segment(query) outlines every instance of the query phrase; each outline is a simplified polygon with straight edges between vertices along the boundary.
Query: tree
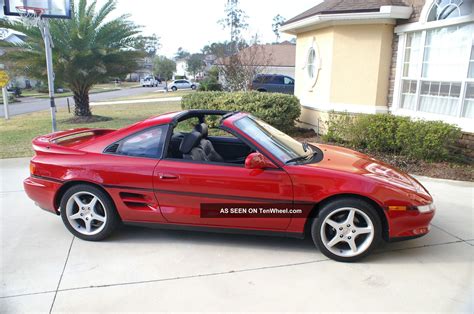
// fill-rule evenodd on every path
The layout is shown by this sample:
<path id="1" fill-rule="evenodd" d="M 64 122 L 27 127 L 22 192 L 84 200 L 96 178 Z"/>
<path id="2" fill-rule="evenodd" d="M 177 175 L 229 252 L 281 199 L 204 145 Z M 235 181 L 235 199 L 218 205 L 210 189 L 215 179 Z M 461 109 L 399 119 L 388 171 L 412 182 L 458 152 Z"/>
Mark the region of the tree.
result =
<path id="1" fill-rule="evenodd" d="M 190 53 L 182 48 L 183 47 L 179 47 L 177 53 L 175 55 L 175 60 L 182 59 L 186 58 L 190 56 Z"/>
<path id="2" fill-rule="evenodd" d="M 154 65 L 154 72 L 159 75 L 162 79 L 168 80 L 172 79 L 173 75 L 173 74 L 176 70 L 176 62 L 163 56 L 158 56 L 155 58 Z"/>
<path id="3" fill-rule="evenodd" d="M 228 28 L 229 29 L 231 49 L 231 53 L 237 53 L 238 43 L 241 39 L 242 31 L 248 29 L 248 24 L 246 21 L 248 17 L 244 11 L 239 8 L 239 0 L 227 0 L 225 8 L 225 17 L 217 22 L 221 24 L 224 29 Z"/>
<path id="4" fill-rule="evenodd" d="M 194 78 L 195 77 L 197 73 L 201 72 L 204 68 L 205 66 L 204 59 L 204 55 L 202 54 L 196 53 L 191 55 L 187 61 L 187 71 L 193 74 Z"/>
<path id="5" fill-rule="evenodd" d="M 226 41 L 222 42 L 216 42 L 209 44 L 205 45 L 201 50 L 201 52 L 205 55 L 211 54 L 220 57 L 224 57 L 233 54 L 232 49 L 232 45 L 229 41 Z M 242 39 L 237 42 L 237 50 L 240 50 L 248 47 L 248 44 Z"/>
<path id="6" fill-rule="evenodd" d="M 279 32 L 281 25 L 285 22 L 285 18 L 279 14 L 278 14 L 273 18 L 272 29 L 276 37 L 276 42 L 279 42 L 280 38 L 280 30 Z"/>
<path id="7" fill-rule="evenodd" d="M 250 89 L 253 80 L 256 75 L 264 72 L 271 63 L 273 56 L 273 52 L 270 45 L 260 45 L 256 44 L 242 50 L 235 54 L 225 58 L 222 58 L 219 62 L 219 72 L 225 82 L 225 89 L 232 91 L 246 91 Z"/>
<path id="8" fill-rule="evenodd" d="M 96 1 L 92 1 L 89 5 L 87 0 L 80 0 L 77 2 L 71 1 L 71 19 L 53 19 L 49 21 L 52 38 L 55 45 L 53 52 L 53 62 L 55 74 L 55 80 L 58 85 L 64 84 L 73 92 L 75 104 L 74 115 L 85 117 L 92 115 L 89 104 L 89 92 L 92 86 L 111 77 L 120 77 L 134 71 L 137 67 L 137 59 L 143 56 L 143 52 L 134 49 L 139 31 L 139 27 L 129 20 L 130 15 L 124 15 L 112 19 L 110 15 L 116 8 L 116 0 L 107 0 L 99 9 Z M 2 19 L 0 23 L 0 27 L 8 28 L 26 34 L 26 43 L 16 46 L 12 53 L 7 53 L 5 57 L 14 63 L 16 67 L 22 67 L 27 70 L 29 76 L 44 81 L 46 76 L 46 68 L 43 39 L 38 28 L 28 28 L 19 21 Z"/>
<path id="9" fill-rule="evenodd" d="M 141 51 L 145 52 L 148 57 L 155 57 L 158 50 L 161 48 L 160 39 L 156 34 L 152 34 L 151 36 L 143 36 L 141 35 L 137 36 L 136 41 L 134 48 Z"/>

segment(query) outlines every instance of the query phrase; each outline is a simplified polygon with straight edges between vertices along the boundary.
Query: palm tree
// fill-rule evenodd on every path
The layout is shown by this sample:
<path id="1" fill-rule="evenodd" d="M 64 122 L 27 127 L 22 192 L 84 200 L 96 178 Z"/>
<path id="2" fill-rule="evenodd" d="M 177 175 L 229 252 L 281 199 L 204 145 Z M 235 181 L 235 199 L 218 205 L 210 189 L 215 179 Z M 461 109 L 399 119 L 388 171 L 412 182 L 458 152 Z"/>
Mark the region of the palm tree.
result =
<path id="1" fill-rule="evenodd" d="M 50 32 L 54 43 L 53 54 L 53 63 L 56 84 L 63 84 L 73 92 L 75 104 L 75 116 L 92 116 L 89 104 L 89 92 L 92 86 L 111 77 L 120 77 L 132 72 L 137 68 L 137 60 L 144 53 L 133 48 L 135 45 L 139 27 L 129 20 L 129 15 L 124 15 L 114 19 L 107 19 L 110 13 L 116 9 L 116 0 L 107 0 L 103 6 L 97 9 L 97 0 L 92 1 L 88 6 L 87 0 L 79 0 L 76 7 L 71 0 L 72 19 L 50 19 Z M 2 19 L 0 22 L 0 26 L 26 34 L 26 43 L 8 49 L 6 54 L 2 57 L 7 65 L 18 69 L 22 69 L 30 76 L 44 81 L 46 77 L 46 66 L 43 41 L 39 28 L 28 28 L 19 21 Z"/>

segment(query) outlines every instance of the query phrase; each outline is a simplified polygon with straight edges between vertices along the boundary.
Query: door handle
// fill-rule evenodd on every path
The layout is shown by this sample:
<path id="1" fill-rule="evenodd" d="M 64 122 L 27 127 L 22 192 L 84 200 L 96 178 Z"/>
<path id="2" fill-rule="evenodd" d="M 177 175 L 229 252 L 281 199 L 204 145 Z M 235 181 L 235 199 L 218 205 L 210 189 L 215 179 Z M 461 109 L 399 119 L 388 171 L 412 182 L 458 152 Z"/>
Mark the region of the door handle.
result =
<path id="1" fill-rule="evenodd" d="M 160 173 L 159 176 L 159 178 L 163 180 L 167 180 L 178 179 L 178 176 L 177 175 L 169 174 Z"/>

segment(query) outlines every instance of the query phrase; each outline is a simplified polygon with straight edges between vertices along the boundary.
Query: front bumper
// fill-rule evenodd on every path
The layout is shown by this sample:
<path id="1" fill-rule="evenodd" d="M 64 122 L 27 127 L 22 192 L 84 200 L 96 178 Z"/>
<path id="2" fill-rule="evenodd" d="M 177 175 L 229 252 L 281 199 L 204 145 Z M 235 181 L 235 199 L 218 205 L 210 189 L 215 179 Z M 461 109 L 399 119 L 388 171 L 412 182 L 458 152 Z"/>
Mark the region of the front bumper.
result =
<path id="1" fill-rule="evenodd" d="M 430 223 L 433 218 L 435 214 L 435 210 L 433 206 L 433 209 L 428 211 L 423 212 L 413 209 L 414 210 L 398 211 L 388 211 L 387 215 L 389 226 L 389 240 L 392 241 L 400 240 L 404 238 L 410 239 L 422 236 L 426 234 L 430 231 Z"/>
<path id="2" fill-rule="evenodd" d="M 55 214 L 59 214 L 54 202 L 56 194 L 62 183 L 42 178 L 34 177 L 32 176 L 25 179 L 23 183 L 25 191 L 29 198 L 33 200 L 39 207 L 47 211 Z"/>

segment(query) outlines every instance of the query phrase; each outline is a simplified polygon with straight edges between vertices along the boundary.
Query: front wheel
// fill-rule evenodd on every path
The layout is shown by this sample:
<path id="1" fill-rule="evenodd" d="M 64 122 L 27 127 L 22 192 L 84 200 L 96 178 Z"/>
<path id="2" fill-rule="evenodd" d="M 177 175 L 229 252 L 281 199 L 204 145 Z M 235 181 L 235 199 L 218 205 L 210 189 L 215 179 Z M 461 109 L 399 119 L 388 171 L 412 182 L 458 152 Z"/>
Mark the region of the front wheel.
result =
<path id="1" fill-rule="evenodd" d="M 175 87 L 174 85 L 171 89 L 172 91 L 176 91 L 177 89 L 176 85 Z"/>
<path id="2" fill-rule="evenodd" d="M 323 254 L 328 257 L 337 261 L 346 262 L 351 262 L 356 261 L 368 255 L 377 245 L 381 238 L 382 228 L 380 218 L 371 204 L 363 200 L 355 198 L 345 198 L 328 203 L 322 207 L 317 218 L 313 221 L 311 232 L 313 240 Z"/>
<path id="3" fill-rule="evenodd" d="M 192 85 L 191 88 L 193 90 L 197 89 L 196 88 L 196 85 Z"/>
<path id="4" fill-rule="evenodd" d="M 60 209 L 61 207 L 61 217 L 67 229 L 74 235 L 84 240 L 95 241 L 103 240 L 109 236 L 119 224 L 120 220 L 113 202 L 105 192 L 93 186 L 84 184 L 80 184 L 72 187 L 66 191 L 61 200 Z"/>

